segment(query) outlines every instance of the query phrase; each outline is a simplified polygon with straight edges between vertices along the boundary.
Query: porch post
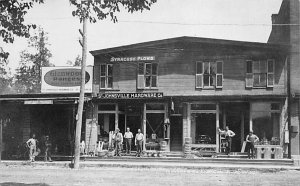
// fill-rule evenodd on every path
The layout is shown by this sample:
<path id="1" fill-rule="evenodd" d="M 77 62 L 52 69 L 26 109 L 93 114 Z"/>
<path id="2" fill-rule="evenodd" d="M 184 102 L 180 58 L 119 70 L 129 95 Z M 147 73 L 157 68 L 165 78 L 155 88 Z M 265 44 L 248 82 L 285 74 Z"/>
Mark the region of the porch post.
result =
<path id="1" fill-rule="evenodd" d="M 119 118 L 119 108 L 118 104 L 116 104 L 115 109 L 115 129 L 119 127 L 118 126 L 119 120 L 118 122 Z"/>
<path id="2" fill-rule="evenodd" d="M 146 140 L 146 120 L 147 122 L 146 117 L 146 103 L 144 103 L 143 106 L 143 123 L 142 121 L 143 125 L 143 132 L 144 136 L 143 143 L 143 149 L 145 152 L 146 148 L 145 146 Z"/>
<path id="3" fill-rule="evenodd" d="M 244 112 L 241 112 L 241 144 L 243 147 L 244 137 Z"/>
<path id="4" fill-rule="evenodd" d="M 216 152 L 219 152 L 219 131 L 218 133 L 219 125 L 219 103 L 217 103 L 216 106 Z"/>
<path id="5" fill-rule="evenodd" d="M 187 103 L 187 137 L 191 137 L 191 104 L 189 103 Z"/>
<path id="6" fill-rule="evenodd" d="M 226 125 L 226 112 L 224 107 L 223 112 L 223 131 L 225 129 Z"/>
<path id="7" fill-rule="evenodd" d="M 253 126 L 252 113 L 252 104 L 250 101 L 250 107 L 249 120 L 249 130 L 252 131 L 253 130 Z"/>

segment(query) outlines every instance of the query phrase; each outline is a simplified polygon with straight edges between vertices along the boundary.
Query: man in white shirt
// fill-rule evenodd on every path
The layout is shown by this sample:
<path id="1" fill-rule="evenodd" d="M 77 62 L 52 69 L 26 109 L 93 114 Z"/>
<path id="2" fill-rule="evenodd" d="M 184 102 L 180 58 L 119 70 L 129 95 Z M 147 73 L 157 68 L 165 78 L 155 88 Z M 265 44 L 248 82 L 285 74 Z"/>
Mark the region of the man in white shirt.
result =
<path id="1" fill-rule="evenodd" d="M 29 139 L 26 143 L 26 144 L 29 149 L 29 157 L 31 162 L 34 162 L 35 160 L 35 155 L 34 155 L 36 152 L 37 141 L 35 137 L 35 133 L 34 135 L 33 133 L 32 138 Z"/>
<path id="2" fill-rule="evenodd" d="M 144 135 L 142 134 L 140 129 L 138 129 L 138 133 L 136 135 L 135 140 L 135 144 L 137 147 L 137 155 L 135 156 L 140 157 L 142 151 L 143 141 Z"/>
<path id="3" fill-rule="evenodd" d="M 219 133 L 222 133 L 220 134 L 225 135 L 225 138 L 227 142 L 226 145 L 226 154 L 229 155 L 231 151 L 232 139 L 233 136 L 234 138 L 235 134 L 233 131 L 229 130 L 229 128 L 230 127 L 226 126 L 224 131 L 223 131 L 219 129 L 218 128 Z"/>
<path id="4" fill-rule="evenodd" d="M 124 135 L 125 140 L 126 152 L 127 154 L 131 154 L 131 148 L 133 136 L 132 132 L 131 132 L 129 127 L 128 126 L 127 130 Z"/>

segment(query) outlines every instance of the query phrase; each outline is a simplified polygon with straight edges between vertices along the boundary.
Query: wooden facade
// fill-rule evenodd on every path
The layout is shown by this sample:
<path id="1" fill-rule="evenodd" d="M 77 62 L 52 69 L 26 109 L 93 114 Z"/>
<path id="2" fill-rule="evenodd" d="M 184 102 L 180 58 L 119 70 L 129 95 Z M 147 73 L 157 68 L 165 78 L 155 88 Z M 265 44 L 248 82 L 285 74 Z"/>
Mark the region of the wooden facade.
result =
<path id="1" fill-rule="evenodd" d="M 182 146 L 185 137 L 192 137 L 193 148 L 209 147 L 218 152 L 222 150 L 220 144 L 220 137 L 217 131 L 218 127 L 223 128 L 227 125 L 236 130 L 237 136 L 235 143 L 234 151 L 240 151 L 245 137 L 249 130 L 260 130 L 264 128 L 257 124 L 257 109 L 264 106 L 257 103 L 267 103 L 271 114 L 271 105 L 278 102 L 280 109 L 276 110 L 279 114 L 287 96 L 287 47 L 283 45 L 234 41 L 188 37 L 180 37 L 101 50 L 91 52 L 94 56 L 94 81 L 93 100 L 97 103 L 99 108 L 103 105 L 112 103 L 121 107 L 131 107 L 136 104 L 140 106 L 138 114 L 140 118 L 135 123 L 146 135 L 146 145 L 151 142 L 151 134 L 147 131 L 152 130 L 153 134 L 168 142 L 168 150 L 182 150 L 178 145 Z M 162 98 L 149 98 L 141 97 L 131 98 L 126 95 L 141 93 L 162 93 Z M 272 136 L 272 134 L 260 133 L 261 137 L 269 140 L 277 138 L 283 133 L 282 123 L 278 121 L 277 137 Z M 121 111 L 126 116 L 121 125 L 116 113 L 114 121 L 115 126 L 122 126 L 121 131 L 125 130 L 127 119 L 128 109 L 126 108 Z M 156 110 L 147 111 L 147 106 L 153 104 L 161 104 L 165 108 L 160 111 Z M 150 122 L 160 122 L 153 126 L 164 125 L 162 133 L 157 135 Z M 157 117 L 159 113 L 163 114 L 161 121 L 156 120 L 150 117 Z M 97 119 L 99 125 L 105 121 Z M 165 122 L 166 119 L 171 122 L 168 126 Z M 207 141 L 201 141 L 202 138 L 207 138 Z"/>

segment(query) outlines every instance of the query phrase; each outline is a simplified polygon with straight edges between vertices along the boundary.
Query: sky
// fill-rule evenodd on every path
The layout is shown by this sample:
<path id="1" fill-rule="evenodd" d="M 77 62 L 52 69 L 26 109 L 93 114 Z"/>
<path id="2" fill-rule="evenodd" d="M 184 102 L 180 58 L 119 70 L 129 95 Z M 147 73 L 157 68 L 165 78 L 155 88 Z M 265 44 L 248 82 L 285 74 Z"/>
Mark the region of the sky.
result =
<path id="1" fill-rule="evenodd" d="M 125 11 L 117 14 L 119 22 L 114 24 L 110 19 L 99 21 L 96 23 L 87 25 L 88 51 L 96 50 L 113 47 L 143 42 L 182 36 L 188 36 L 256 42 L 267 42 L 271 29 L 271 15 L 278 13 L 282 0 L 175 0 L 159 0 L 152 6 L 150 11 L 137 12 L 132 14 Z M 82 25 L 77 18 L 72 16 L 72 11 L 74 7 L 70 5 L 69 0 L 45 0 L 44 4 L 36 4 L 28 13 L 25 18 L 26 23 L 33 23 L 42 27 L 48 34 L 50 44 L 49 48 L 53 56 L 49 61 L 57 66 L 66 66 L 68 60 L 74 61 L 77 55 L 81 55 L 81 47 L 78 41 L 80 37 L 78 29 L 82 28 Z M 9 65 L 13 71 L 18 65 L 20 52 L 27 48 L 27 39 L 16 37 L 14 44 L 3 44 L 3 48 L 10 53 L 9 61 Z M 93 65 L 93 57 L 89 52 L 87 60 L 87 65 Z"/>

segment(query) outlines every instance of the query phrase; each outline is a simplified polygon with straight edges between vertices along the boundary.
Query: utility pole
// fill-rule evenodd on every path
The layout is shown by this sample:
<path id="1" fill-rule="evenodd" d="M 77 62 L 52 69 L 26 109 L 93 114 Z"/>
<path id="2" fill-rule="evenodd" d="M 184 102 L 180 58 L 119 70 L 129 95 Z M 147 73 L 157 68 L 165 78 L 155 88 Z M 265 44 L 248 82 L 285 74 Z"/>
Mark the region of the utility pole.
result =
<path id="1" fill-rule="evenodd" d="M 79 168 L 80 154 L 80 142 L 81 134 L 82 122 L 83 108 L 84 104 L 85 84 L 85 70 L 87 54 L 87 31 L 86 24 L 87 20 L 86 15 L 86 10 L 82 10 L 84 11 L 82 20 L 83 22 L 83 28 L 82 32 L 80 29 L 79 31 L 82 36 L 82 42 L 80 42 L 80 43 L 82 47 L 82 55 L 81 74 L 81 82 L 79 100 L 78 109 L 76 117 L 77 122 L 76 123 L 76 128 L 75 143 L 74 162 L 74 169 L 78 169 Z"/>
<path id="2" fill-rule="evenodd" d="M 0 119 L 0 163 L 2 159 L 2 155 L 1 157 L 3 148 L 2 135 L 3 135 L 2 132 L 3 134 L 2 129 L 2 125 L 3 121 L 4 120 Z"/>

